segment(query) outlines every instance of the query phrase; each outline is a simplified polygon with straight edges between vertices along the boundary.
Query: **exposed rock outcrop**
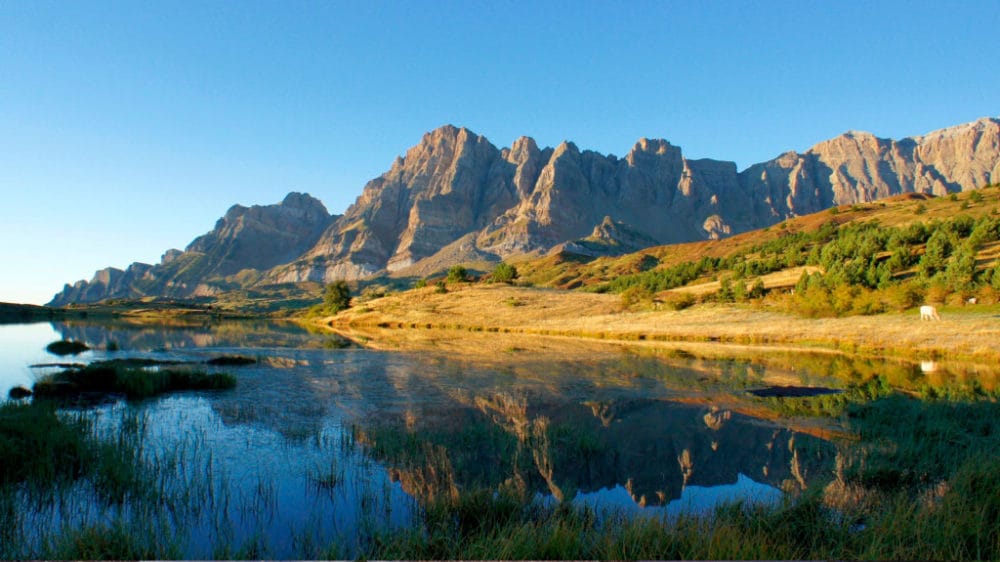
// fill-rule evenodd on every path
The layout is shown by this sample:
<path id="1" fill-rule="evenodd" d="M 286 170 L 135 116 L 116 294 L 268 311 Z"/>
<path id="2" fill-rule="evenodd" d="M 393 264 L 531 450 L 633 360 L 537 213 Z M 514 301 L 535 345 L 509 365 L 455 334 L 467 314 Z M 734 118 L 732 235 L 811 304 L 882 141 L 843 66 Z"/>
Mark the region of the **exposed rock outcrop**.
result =
<path id="1" fill-rule="evenodd" d="M 913 192 L 938 195 L 975 189 L 1000 181 L 1000 119 L 985 118 L 974 122 L 933 132 L 926 135 L 897 141 L 878 138 L 869 133 L 852 131 L 818 144 L 803 154 L 788 152 L 770 161 L 754 165 L 740 174 L 741 183 L 745 186 L 756 216 L 761 220 L 768 215 L 777 219 L 816 212 L 832 206 L 865 202 L 903 193 Z"/>
<path id="2" fill-rule="evenodd" d="M 291 194 L 279 205 L 232 208 L 211 232 L 193 241 L 184 252 L 169 250 L 158 265 L 134 264 L 124 271 L 109 268 L 98 273 L 92 281 L 68 285 L 50 304 L 93 301 L 115 296 L 163 295 L 172 296 L 204 295 L 230 288 L 255 284 L 365 278 L 381 274 L 425 275 L 459 262 L 493 262 L 518 254 L 558 251 L 592 256 L 624 253 L 652 245 L 721 238 L 837 205 L 865 202 L 902 193 L 942 194 L 973 189 L 1000 181 L 1000 119 L 988 118 L 895 142 L 862 132 L 849 132 L 818 144 L 804 153 L 788 152 L 738 173 L 734 162 L 686 159 L 679 148 L 664 140 L 640 139 L 623 159 L 577 148 L 571 141 L 540 150 L 533 139 L 522 137 L 503 150 L 468 129 L 445 126 L 428 133 L 381 176 L 369 182 L 354 204 L 340 217 L 330 217 L 320 202 L 306 195 Z"/>
<path id="3" fill-rule="evenodd" d="M 90 282 L 82 281 L 66 286 L 48 305 L 53 306 L 98 301 L 110 298 L 132 298 L 150 295 L 179 297 L 211 294 L 234 286 L 241 281 L 227 278 L 248 270 L 260 272 L 290 261 L 312 247 L 333 219 L 320 201 L 306 194 L 290 193 L 280 204 L 248 207 L 234 205 L 210 232 L 197 238 L 182 252 L 176 249 L 168 250 L 157 265 L 134 263 L 124 271 L 112 267 L 98 271 Z M 251 273 L 247 278 L 252 280 L 260 277 Z"/>

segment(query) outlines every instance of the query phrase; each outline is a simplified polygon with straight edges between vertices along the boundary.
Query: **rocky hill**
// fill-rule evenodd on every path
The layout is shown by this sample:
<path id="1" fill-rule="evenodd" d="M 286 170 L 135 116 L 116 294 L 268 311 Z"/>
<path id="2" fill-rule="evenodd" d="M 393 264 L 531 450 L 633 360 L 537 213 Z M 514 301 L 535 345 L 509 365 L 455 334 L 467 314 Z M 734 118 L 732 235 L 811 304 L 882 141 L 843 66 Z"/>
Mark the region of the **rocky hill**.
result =
<path id="1" fill-rule="evenodd" d="M 331 218 L 315 198 L 293 194 L 280 205 L 231 209 L 212 232 L 195 240 L 184 252 L 170 251 L 159 265 L 134 264 L 125 271 L 104 269 L 91 281 L 68 286 L 51 303 L 87 302 L 115 296 L 158 295 L 178 296 L 201 295 L 257 284 L 364 278 L 379 275 L 424 275 L 456 262 L 491 262 L 522 254 L 556 250 L 589 256 L 624 253 L 642 246 L 721 238 L 841 204 L 864 202 L 911 191 L 938 195 L 969 190 L 1000 181 L 1000 119 L 988 118 L 899 141 L 851 131 L 801 153 L 789 152 L 739 172 L 734 162 L 686 159 L 679 148 L 664 140 L 640 139 L 624 158 L 579 149 L 569 142 L 541 150 L 531 138 L 521 137 L 508 148 L 499 148 L 467 129 L 445 126 L 428 133 L 384 174 L 368 183 L 354 204 L 341 217 Z"/>
<path id="2" fill-rule="evenodd" d="M 291 261 L 313 246 L 324 231 L 334 220 L 320 201 L 306 194 L 290 193 L 280 204 L 246 207 L 236 204 L 218 221 L 212 231 L 195 239 L 185 250 L 168 250 L 157 265 L 134 263 L 125 270 L 109 268 L 98 271 L 89 282 L 82 280 L 65 287 L 48 305 L 53 306 L 97 301 L 109 298 L 136 297 L 149 295 L 179 297 L 209 295 L 256 280 L 260 272 Z"/>

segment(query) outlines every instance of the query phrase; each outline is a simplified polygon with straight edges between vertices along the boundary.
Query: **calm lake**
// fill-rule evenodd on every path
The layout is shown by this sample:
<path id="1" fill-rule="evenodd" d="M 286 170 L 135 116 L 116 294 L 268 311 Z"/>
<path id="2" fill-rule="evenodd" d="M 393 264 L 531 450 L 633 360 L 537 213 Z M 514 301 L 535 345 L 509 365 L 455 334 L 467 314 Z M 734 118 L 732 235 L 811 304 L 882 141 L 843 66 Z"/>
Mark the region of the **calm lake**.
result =
<path id="1" fill-rule="evenodd" d="M 762 367 L 743 362 L 665 358 L 599 346 L 581 360 L 516 351 L 492 360 L 439 353 L 407 353 L 369 350 L 331 334 L 316 334 L 290 323 L 222 322 L 178 327 L 170 326 L 57 322 L 0 326 L 0 389 L 30 385 L 49 368 L 38 364 L 132 357 L 198 362 L 227 354 L 257 358 L 255 365 L 213 368 L 235 374 L 239 382 L 234 390 L 178 393 L 139 402 L 112 401 L 65 412 L 92 418 L 100 431 L 112 434 L 120 424 L 133 424 L 142 437 L 141 458 L 160 469 L 157 483 L 176 499 L 155 503 L 142 515 L 177 542 L 184 557 L 201 558 L 251 553 L 270 558 L 304 558 L 333 552 L 349 558 L 372 535 L 409 526 L 425 501 L 473 490 L 515 488 L 542 503 L 567 502 L 648 517 L 707 510 L 720 503 L 739 499 L 778 502 L 784 493 L 801 491 L 831 472 L 837 448 L 829 442 L 720 406 L 717 396 L 738 396 L 767 378 Z M 72 492 L 51 501 L 23 501 L 23 539 L 28 545 L 46 541 L 49 530 L 125 515 L 140 508 Z M 83 341 L 93 349 L 77 356 L 57 357 L 46 353 L 45 345 L 60 338 Z"/>

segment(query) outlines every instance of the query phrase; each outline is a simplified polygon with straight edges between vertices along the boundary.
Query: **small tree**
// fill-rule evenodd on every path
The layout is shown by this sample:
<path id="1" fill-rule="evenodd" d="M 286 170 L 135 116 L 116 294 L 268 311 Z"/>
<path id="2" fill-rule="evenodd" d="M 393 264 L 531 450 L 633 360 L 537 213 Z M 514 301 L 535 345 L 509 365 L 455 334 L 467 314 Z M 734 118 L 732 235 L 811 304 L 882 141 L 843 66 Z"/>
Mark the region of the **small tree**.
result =
<path id="1" fill-rule="evenodd" d="M 514 266 L 503 262 L 500 262 L 495 268 L 492 274 L 492 281 L 498 282 L 511 284 L 518 276 L 518 272 Z"/>
<path id="2" fill-rule="evenodd" d="M 346 281 L 338 280 L 327 285 L 324 292 L 324 303 L 327 312 L 334 314 L 342 310 L 349 308 L 351 299 L 350 289 Z"/>
<path id="3" fill-rule="evenodd" d="M 925 247 L 925 252 L 920 261 L 920 270 L 922 275 L 926 278 L 931 278 L 946 267 L 946 262 L 952 251 L 953 245 L 947 233 L 942 229 L 937 229 L 929 238 Z"/>
<path id="4" fill-rule="evenodd" d="M 448 271 L 447 277 L 447 281 L 450 283 L 466 282 L 468 275 L 466 268 L 460 265 L 453 265 Z"/>
<path id="5" fill-rule="evenodd" d="M 718 302 L 733 302 L 735 295 L 732 281 L 730 277 L 726 276 L 720 280 L 720 287 L 716 294 Z"/>

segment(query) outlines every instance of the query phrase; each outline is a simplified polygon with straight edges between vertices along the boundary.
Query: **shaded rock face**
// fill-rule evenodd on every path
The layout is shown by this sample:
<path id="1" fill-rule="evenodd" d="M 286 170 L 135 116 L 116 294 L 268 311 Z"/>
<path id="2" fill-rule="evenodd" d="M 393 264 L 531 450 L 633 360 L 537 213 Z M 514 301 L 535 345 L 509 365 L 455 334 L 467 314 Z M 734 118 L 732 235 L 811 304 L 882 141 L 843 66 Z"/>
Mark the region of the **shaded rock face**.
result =
<path id="1" fill-rule="evenodd" d="M 247 269 L 265 270 L 293 260 L 311 247 L 330 223 L 331 217 L 322 203 L 306 194 L 290 193 L 281 203 L 274 205 L 245 207 L 235 204 L 217 223 L 212 231 L 195 239 L 187 248 L 186 253 L 203 253 L 212 265 L 212 273 L 225 276 Z"/>
<path id="2" fill-rule="evenodd" d="M 56 295 L 48 306 L 62 306 L 72 303 L 96 302 L 114 296 L 124 297 L 141 296 L 138 292 L 133 289 L 133 285 L 144 277 L 154 266 L 137 262 L 132 264 L 124 271 L 116 268 L 110 267 L 97 271 L 90 281 L 81 280 L 71 285 L 67 283 L 61 292 Z"/>
<path id="3" fill-rule="evenodd" d="M 592 256 L 622 253 L 653 245 L 721 238 L 834 206 L 868 201 L 909 192 L 940 195 L 1000 182 L 1000 120 L 988 118 L 896 142 L 861 132 L 849 132 L 818 144 L 804 153 L 788 152 L 738 173 L 734 162 L 686 159 L 679 148 L 664 140 L 640 139 L 624 158 L 579 149 L 569 142 L 541 150 L 532 138 L 522 137 L 503 150 L 468 129 L 445 126 L 428 133 L 383 175 L 369 182 L 353 205 L 341 217 L 330 217 L 320 202 L 306 195 L 291 194 L 279 205 L 231 208 L 211 232 L 195 240 L 184 252 L 169 250 L 159 265 L 134 264 L 125 271 L 104 269 L 91 281 L 68 285 L 50 304 L 87 302 L 114 296 L 163 295 L 172 296 L 209 295 L 229 287 L 284 282 L 351 280 L 383 274 L 424 275 L 460 261 L 497 261 L 512 255 L 561 251 Z"/>
<path id="4" fill-rule="evenodd" d="M 232 283 L 222 284 L 220 280 L 246 270 L 263 271 L 292 260 L 313 246 L 333 219 L 320 201 L 305 194 L 290 193 L 280 204 L 246 207 L 235 205 L 216 224 L 212 231 L 195 239 L 183 252 L 175 249 L 168 250 L 157 265 L 134 263 L 124 271 L 108 268 L 97 272 L 91 280 L 68 285 L 50 301 L 49 306 L 61 306 L 72 303 L 94 302 L 110 298 L 127 298 L 153 295 L 180 297 L 212 294 Z"/>

